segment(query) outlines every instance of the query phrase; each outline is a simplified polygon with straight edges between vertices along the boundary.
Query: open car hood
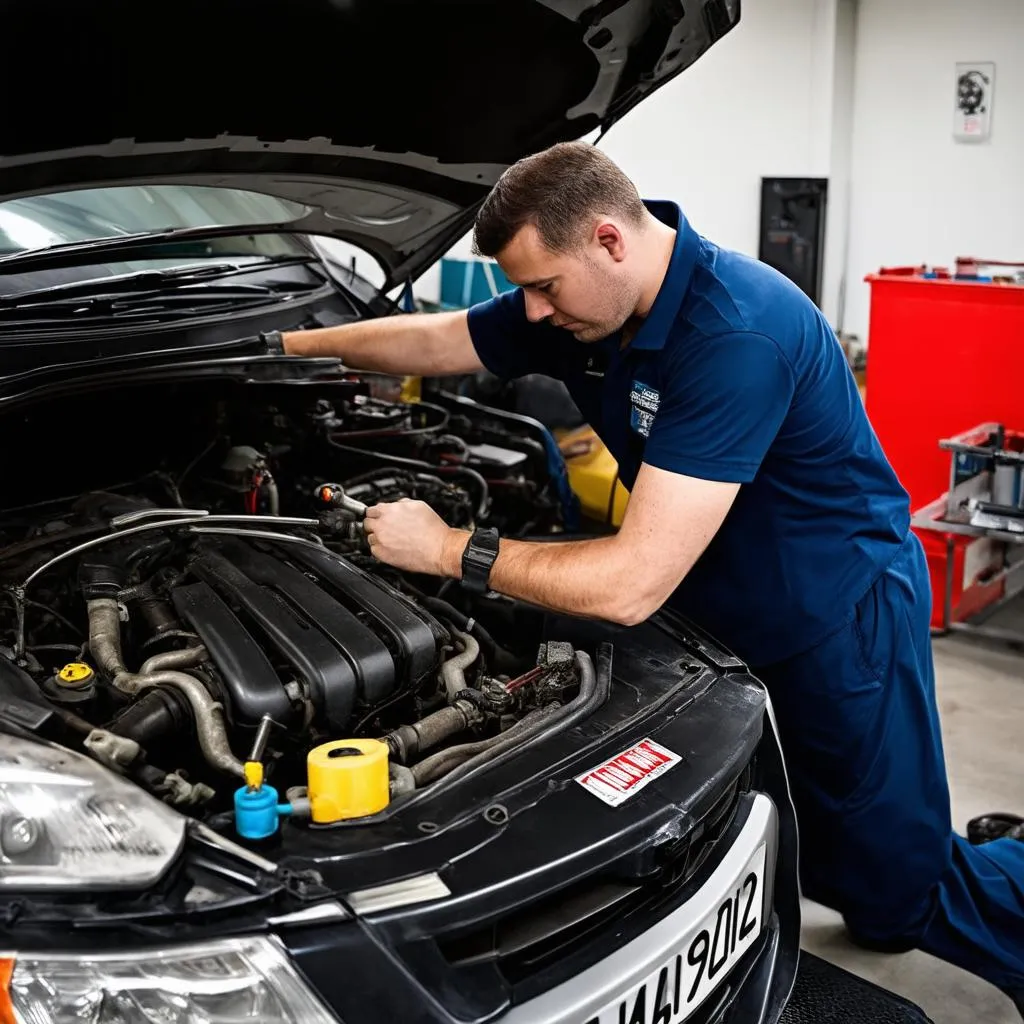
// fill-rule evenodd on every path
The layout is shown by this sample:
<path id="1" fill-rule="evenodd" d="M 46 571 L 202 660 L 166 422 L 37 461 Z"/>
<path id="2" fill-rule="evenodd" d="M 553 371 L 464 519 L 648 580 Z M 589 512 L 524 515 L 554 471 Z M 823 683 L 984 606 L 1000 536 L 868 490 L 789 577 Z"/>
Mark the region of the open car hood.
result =
<path id="1" fill-rule="evenodd" d="M 185 184 L 243 189 L 283 199 L 286 216 L 272 224 L 246 224 L 246 231 L 272 229 L 331 236 L 367 250 L 382 263 L 389 286 L 418 275 L 470 229 L 476 210 L 503 169 L 525 154 L 608 127 L 645 97 L 693 63 L 739 20 L 739 0 L 246 0 L 178 0 L 160 5 L 60 0 L 0 0 L 0 20 L 6 32 L 5 78 L 17 84 L 0 127 L 0 200 L 108 185 Z"/>

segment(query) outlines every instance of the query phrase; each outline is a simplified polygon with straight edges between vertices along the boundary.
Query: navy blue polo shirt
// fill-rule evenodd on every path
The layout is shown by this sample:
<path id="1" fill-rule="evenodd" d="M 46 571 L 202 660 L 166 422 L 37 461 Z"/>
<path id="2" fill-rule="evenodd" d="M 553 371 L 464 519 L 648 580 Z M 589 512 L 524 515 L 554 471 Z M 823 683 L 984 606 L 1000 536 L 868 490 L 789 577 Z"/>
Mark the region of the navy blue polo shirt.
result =
<path id="1" fill-rule="evenodd" d="M 909 503 L 870 426 L 852 373 L 832 329 L 815 305 L 787 278 L 760 262 L 717 246 L 696 233 L 675 203 L 647 202 L 648 210 L 677 231 L 668 271 L 653 306 L 626 347 L 618 333 L 600 342 L 579 342 L 565 329 L 527 321 L 522 290 L 507 292 L 469 309 L 469 329 L 480 359 L 491 372 L 506 379 L 538 372 L 564 381 L 581 412 L 617 460 L 624 485 L 631 488 L 642 463 L 689 476 L 742 484 L 736 501 L 711 543 L 669 602 L 754 666 L 764 666 L 803 652 L 850 621 L 856 603 L 899 550 L 909 529 Z"/>

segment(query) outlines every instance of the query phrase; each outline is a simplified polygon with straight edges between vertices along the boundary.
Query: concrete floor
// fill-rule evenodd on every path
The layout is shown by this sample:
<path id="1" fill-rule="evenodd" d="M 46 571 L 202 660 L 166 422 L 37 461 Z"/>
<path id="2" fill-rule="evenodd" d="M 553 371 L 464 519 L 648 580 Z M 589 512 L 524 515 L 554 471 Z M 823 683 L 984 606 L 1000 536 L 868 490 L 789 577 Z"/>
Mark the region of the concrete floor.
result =
<path id="1" fill-rule="evenodd" d="M 934 640 L 935 663 L 947 764 L 950 779 L 954 825 L 962 834 L 970 817 L 993 811 L 1024 812 L 1024 655 L 993 642 L 958 635 Z M 840 918 L 822 906 L 804 901 L 803 948 L 917 1003 L 936 1024 L 1021 1024 L 1021 1017 L 1003 993 L 974 976 L 918 951 L 899 955 L 879 955 L 854 947 L 846 940 Z"/>

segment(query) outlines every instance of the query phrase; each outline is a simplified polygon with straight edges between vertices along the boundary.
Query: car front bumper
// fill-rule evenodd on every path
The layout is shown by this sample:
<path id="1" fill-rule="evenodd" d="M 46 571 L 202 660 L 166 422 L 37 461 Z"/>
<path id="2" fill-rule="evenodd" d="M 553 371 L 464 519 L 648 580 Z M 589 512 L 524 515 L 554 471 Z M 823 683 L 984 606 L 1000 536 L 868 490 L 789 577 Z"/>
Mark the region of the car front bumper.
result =
<path id="1" fill-rule="evenodd" d="M 579 890 L 569 889 L 554 914 L 563 913 L 566 931 L 528 954 L 514 948 L 541 925 L 530 919 L 507 942 L 500 937 L 500 914 L 472 923 L 476 933 L 494 928 L 496 956 L 473 960 L 457 942 L 448 942 L 442 907 L 409 908 L 332 924 L 284 929 L 280 934 L 296 964 L 323 1000 L 347 1024 L 366 1024 L 387 1020 L 435 1024 L 499 1022 L 503 1024 L 747 1024 L 778 1024 L 794 984 L 799 954 L 799 894 L 796 877 L 796 827 L 771 710 L 765 696 L 762 735 L 730 796 L 722 786 L 690 836 L 713 832 L 715 814 L 724 819 L 699 870 L 678 886 L 666 885 L 664 897 L 637 903 L 617 916 L 595 915 L 588 930 L 567 923 L 578 913 Z M 692 940 L 731 894 L 742 893 L 745 869 L 759 849 L 764 854 L 762 905 L 757 936 L 687 1008 L 686 1002 L 703 949 Z M 685 771 L 675 769 L 644 791 L 651 822 L 655 805 L 688 799 Z M 634 835 L 632 843 L 645 854 L 665 840 L 663 816 L 658 828 Z M 658 742 L 679 750 L 677 723 L 654 735 Z M 674 965 L 681 955 L 682 993 L 676 1014 Z M 659 979 L 667 966 L 672 987 L 657 1006 Z M 732 802 L 726 818 L 721 810 L 725 794 Z M 699 751 L 691 747 L 685 753 L 699 765 Z M 638 991 L 646 985 L 647 994 L 638 1010 Z M 507 961 L 499 954 L 511 947 Z"/>
<path id="2" fill-rule="evenodd" d="M 699 984 L 717 960 L 727 958 L 730 932 L 741 931 L 753 898 L 764 909 L 772 907 L 772 885 L 778 853 L 778 815 L 772 801 L 763 792 L 751 795 L 743 820 L 713 872 L 701 888 L 642 935 L 571 980 L 515 1008 L 503 1018 L 503 1024 L 607 1024 L 635 1018 L 645 1024 L 661 1019 L 670 1022 L 689 1020 L 705 1008 L 716 1011 L 709 1019 L 719 1019 L 727 1004 L 733 1000 L 758 957 L 771 957 L 775 927 L 763 912 L 756 918 L 761 923 L 749 948 L 750 954 L 730 961 L 731 969 L 722 974 L 712 989 Z M 757 890 L 744 889 L 745 878 L 757 877 Z M 740 893 L 739 912 L 733 913 L 732 893 Z M 748 866 L 756 857 L 762 870 L 755 876 Z M 701 1000 L 687 999 L 692 992 Z"/>

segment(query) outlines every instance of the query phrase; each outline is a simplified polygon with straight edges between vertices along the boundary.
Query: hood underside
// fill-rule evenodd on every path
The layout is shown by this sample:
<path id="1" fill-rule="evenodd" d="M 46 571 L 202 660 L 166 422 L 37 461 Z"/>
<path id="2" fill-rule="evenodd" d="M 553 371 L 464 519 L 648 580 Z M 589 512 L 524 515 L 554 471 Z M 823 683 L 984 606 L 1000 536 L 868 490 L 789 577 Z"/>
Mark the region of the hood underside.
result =
<path id="1" fill-rule="evenodd" d="M 608 127 L 650 93 L 692 64 L 739 20 L 739 0 L 250 0 L 181 0 L 161 5 L 73 3 L 68 0 L 0 0 L 7 82 L 15 83 L 0 131 L 0 200 L 112 185 L 185 184 L 243 189 L 299 203 L 298 217 L 269 226 L 342 239 L 370 252 L 382 263 L 390 285 L 418 275 L 470 228 L 475 211 L 503 170 L 525 154 Z"/>

